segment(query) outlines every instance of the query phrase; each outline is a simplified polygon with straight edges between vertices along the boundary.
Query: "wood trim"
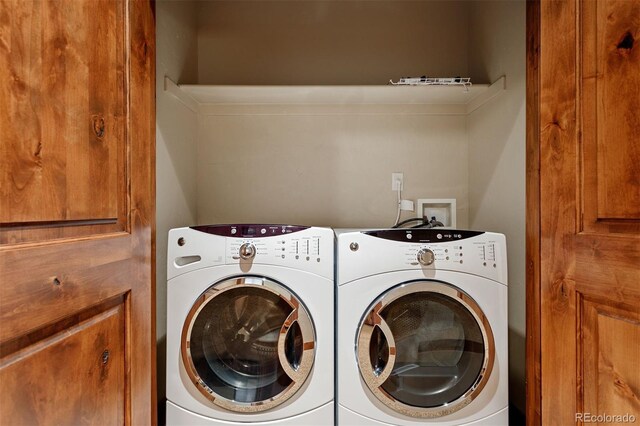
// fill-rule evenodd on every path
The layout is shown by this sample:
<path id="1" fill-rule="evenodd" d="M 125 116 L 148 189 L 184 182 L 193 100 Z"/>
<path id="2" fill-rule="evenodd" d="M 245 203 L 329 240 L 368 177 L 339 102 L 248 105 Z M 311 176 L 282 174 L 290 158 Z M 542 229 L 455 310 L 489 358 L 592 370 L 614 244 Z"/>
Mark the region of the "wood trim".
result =
<path id="1" fill-rule="evenodd" d="M 130 424 L 157 424 L 156 368 L 155 303 L 156 296 L 155 291 L 155 3 L 149 0 L 130 0 L 129 6 L 130 68 L 130 137 L 132 142 L 130 156 L 131 164 L 135 164 L 130 173 L 133 184 L 131 191 L 131 212 L 132 254 L 142 264 L 151 266 L 146 268 L 136 268 L 137 276 L 131 278 L 147 286 L 140 285 L 130 296 L 130 324 L 149 324 L 145 327 L 129 327 L 128 338 L 135 342 L 148 342 L 149 346 L 146 352 L 139 351 L 129 354 L 131 362 L 131 400 Z"/>
<path id="2" fill-rule="evenodd" d="M 541 425 L 541 359 L 540 350 L 541 346 L 540 297 L 540 163 L 539 92 L 539 66 L 540 26 L 540 0 L 528 0 L 526 14 L 527 63 L 526 78 L 526 213 L 526 353 L 526 415 L 527 425 Z"/>
<path id="3" fill-rule="evenodd" d="M 578 0 L 541 0 L 540 5 L 539 97 L 539 138 L 540 168 L 539 183 L 541 195 L 539 199 L 540 223 L 539 245 L 540 261 L 540 329 L 541 341 L 540 350 L 541 416 L 542 424 L 575 424 L 577 380 L 576 367 L 577 346 L 576 316 L 575 239 L 578 223 L 577 184 L 579 177 L 577 143 L 578 132 L 577 75 Z"/>

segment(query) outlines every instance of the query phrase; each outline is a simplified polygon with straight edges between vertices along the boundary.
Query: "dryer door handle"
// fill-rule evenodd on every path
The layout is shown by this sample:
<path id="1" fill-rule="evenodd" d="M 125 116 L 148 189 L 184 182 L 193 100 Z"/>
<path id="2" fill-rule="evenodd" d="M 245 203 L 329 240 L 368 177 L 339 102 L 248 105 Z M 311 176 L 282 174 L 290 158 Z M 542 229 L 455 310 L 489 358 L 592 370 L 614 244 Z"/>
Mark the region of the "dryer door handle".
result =
<path id="1" fill-rule="evenodd" d="M 369 387 L 373 388 L 377 388 L 383 385 L 394 369 L 396 357 L 396 346 L 393 334 L 386 322 L 378 313 L 375 309 L 370 312 L 368 320 L 363 324 L 359 334 L 357 352 L 358 360 L 360 367 L 361 375 Z M 382 370 L 378 371 L 373 365 L 371 360 L 370 349 L 372 337 L 377 327 L 382 333 L 387 344 L 387 361 Z"/>

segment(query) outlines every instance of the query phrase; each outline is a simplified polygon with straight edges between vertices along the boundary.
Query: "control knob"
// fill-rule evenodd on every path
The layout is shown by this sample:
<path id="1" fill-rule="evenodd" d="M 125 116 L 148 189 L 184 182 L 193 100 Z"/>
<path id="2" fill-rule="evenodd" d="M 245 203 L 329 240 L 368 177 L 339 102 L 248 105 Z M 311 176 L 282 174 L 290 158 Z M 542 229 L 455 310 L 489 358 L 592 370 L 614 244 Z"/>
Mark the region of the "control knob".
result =
<path id="1" fill-rule="evenodd" d="M 256 249 L 254 245 L 250 243 L 245 243 L 243 244 L 242 244 L 239 250 L 239 255 L 242 259 L 247 260 L 254 258 L 256 254 Z"/>
<path id="2" fill-rule="evenodd" d="M 435 258 L 434 253 L 429 249 L 421 249 L 417 254 L 417 259 L 419 263 L 425 266 L 431 265 L 434 262 Z"/>

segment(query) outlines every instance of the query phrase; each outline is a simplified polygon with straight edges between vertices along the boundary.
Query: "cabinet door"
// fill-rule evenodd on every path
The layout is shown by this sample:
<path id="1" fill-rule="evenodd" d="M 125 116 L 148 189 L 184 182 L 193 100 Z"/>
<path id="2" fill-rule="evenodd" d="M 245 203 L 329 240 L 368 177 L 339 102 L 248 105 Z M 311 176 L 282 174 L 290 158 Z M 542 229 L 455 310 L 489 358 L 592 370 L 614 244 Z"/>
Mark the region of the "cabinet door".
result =
<path id="1" fill-rule="evenodd" d="M 529 135 L 529 179 L 528 256 L 530 261 L 528 318 L 529 346 L 529 422 L 546 424 L 623 423 L 639 419 L 640 363 L 640 6 L 640 0 L 544 0 L 530 4 L 529 15 Z"/>
<path id="2" fill-rule="evenodd" d="M 143 0 L 0 0 L 0 283 L 0 342 L 1 424 L 146 424 L 154 421 L 155 300 L 153 280 L 154 189 L 154 21 L 151 1 Z"/>

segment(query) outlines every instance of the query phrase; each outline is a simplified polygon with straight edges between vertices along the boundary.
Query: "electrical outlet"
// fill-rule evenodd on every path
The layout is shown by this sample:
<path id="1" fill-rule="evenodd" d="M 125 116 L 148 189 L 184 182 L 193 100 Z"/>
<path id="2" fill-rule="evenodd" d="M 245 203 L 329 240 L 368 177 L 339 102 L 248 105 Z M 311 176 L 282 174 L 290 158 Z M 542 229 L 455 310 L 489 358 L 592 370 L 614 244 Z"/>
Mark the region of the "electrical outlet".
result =
<path id="1" fill-rule="evenodd" d="M 393 173 L 392 174 L 392 190 L 394 191 L 403 190 L 403 173 L 401 172 L 395 172 Z"/>

